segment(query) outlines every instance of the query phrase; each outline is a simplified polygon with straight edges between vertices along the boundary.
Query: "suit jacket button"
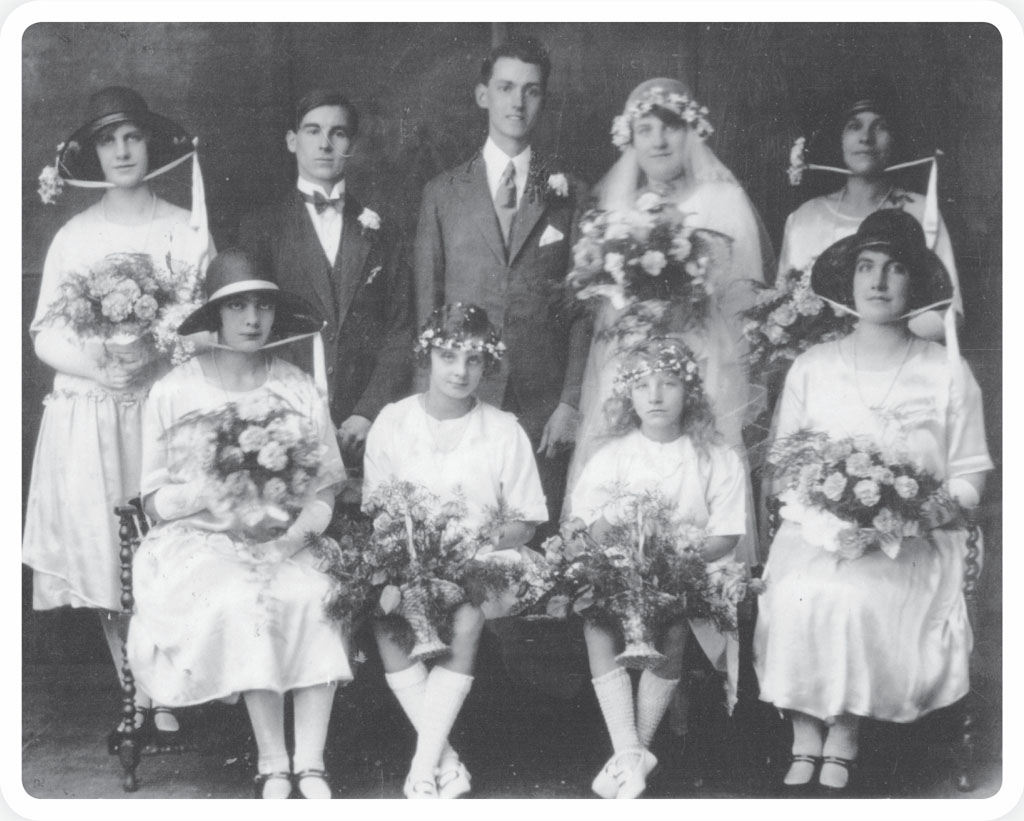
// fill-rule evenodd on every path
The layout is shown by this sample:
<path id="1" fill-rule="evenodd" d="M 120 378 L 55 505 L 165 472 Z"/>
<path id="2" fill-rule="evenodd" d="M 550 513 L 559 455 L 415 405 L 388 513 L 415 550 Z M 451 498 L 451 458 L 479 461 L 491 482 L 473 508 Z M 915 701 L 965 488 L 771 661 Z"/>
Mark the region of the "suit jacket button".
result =
<path id="1" fill-rule="evenodd" d="M 328 375 L 332 375 L 334 372 L 334 367 L 330 365 L 327 369 L 327 371 Z"/>

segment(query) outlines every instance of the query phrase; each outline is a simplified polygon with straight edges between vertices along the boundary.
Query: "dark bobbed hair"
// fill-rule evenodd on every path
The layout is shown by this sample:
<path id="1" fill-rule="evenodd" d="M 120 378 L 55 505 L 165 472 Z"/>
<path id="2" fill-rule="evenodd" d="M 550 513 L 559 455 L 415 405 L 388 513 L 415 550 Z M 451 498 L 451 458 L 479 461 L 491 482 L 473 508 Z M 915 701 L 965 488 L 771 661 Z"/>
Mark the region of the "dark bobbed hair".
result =
<path id="1" fill-rule="evenodd" d="M 303 118 L 309 111 L 322 106 L 335 106 L 344 109 L 348 115 L 352 132 L 350 136 L 355 137 L 359 128 L 359 115 L 357 109 L 346 96 L 335 90 L 319 88 L 310 90 L 300 98 L 295 105 L 293 123 L 293 130 L 298 130 L 301 126 Z"/>
<path id="2" fill-rule="evenodd" d="M 482 62 L 479 81 L 483 84 L 487 85 L 493 73 L 494 66 L 498 59 L 502 57 L 514 58 L 526 63 L 537 65 L 541 70 L 541 86 L 546 90 L 551 68 L 549 53 L 545 46 L 537 39 L 530 37 L 514 37 L 494 47 L 486 58 Z"/>
<path id="3" fill-rule="evenodd" d="M 453 303 L 436 308 L 420 329 L 415 348 L 416 364 L 422 368 L 430 368 L 432 344 L 420 345 L 424 333 L 433 329 L 435 339 L 449 339 L 459 341 L 477 338 L 487 343 L 497 344 L 500 340 L 500 333 L 491 322 L 485 310 L 475 304 L 461 303 Z M 500 360 L 485 349 L 484 354 L 484 374 L 490 374 L 500 369 Z"/>
<path id="4" fill-rule="evenodd" d="M 684 379 L 685 391 L 681 423 L 682 434 L 690 438 L 698 452 L 706 453 L 709 447 L 721 440 L 712 408 L 704 390 L 703 380 L 698 372 Z M 641 426 L 641 422 L 628 391 L 623 394 L 615 394 L 605 400 L 602 410 L 605 416 L 608 437 L 619 437 Z M 670 348 L 678 350 L 691 359 L 695 359 L 692 353 L 680 340 L 667 337 L 656 337 L 643 340 L 633 346 L 626 352 L 622 365 L 624 369 L 629 370 L 644 364 L 656 363 L 660 354 Z"/>

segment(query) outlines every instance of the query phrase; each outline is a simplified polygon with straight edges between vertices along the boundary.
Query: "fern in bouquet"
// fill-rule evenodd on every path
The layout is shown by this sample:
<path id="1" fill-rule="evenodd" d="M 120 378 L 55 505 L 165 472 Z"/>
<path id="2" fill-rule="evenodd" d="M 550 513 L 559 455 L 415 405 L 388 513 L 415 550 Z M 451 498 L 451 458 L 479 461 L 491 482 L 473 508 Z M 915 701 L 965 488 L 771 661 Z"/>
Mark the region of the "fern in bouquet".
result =
<path id="1" fill-rule="evenodd" d="M 308 533 L 304 544 L 318 560 L 318 568 L 332 579 L 332 591 L 324 606 L 325 616 L 341 623 L 348 630 L 352 630 L 355 623 L 366 614 L 371 605 L 373 588 L 383 582 L 371 565 L 362 559 L 372 534 L 372 524 L 367 520 L 336 515 L 324 534 Z"/>
<path id="2" fill-rule="evenodd" d="M 243 527 L 253 528 L 266 521 L 282 526 L 292 519 L 312 496 L 323 478 L 321 469 L 326 450 L 310 420 L 273 394 L 262 393 L 238 402 L 230 402 L 209 411 L 196 411 L 182 417 L 165 435 L 169 448 L 178 455 L 175 459 L 206 479 L 204 494 L 211 512 L 225 519 L 240 522 Z"/>
<path id="3" fill-rule="evenodd" d="M 82 337 L 102 339 L 110 357 L 141 356 L 144 349 L 151 348 L 169 355 L 175 363 L 187 359 L 188 343 L 178 339 L 175 331 L 181 320 L 201 304 L 202 277 L 196 267 L 167 255 L 162 265 L 156 263 L 151 255 L 143 253 L 114 253 L 106 256 L 84 272 L 71 272 L 65 275 L 57 296 L 48 308 L 44 321 L 61 323 Z"/>
<path id="4" fill-rule="evenodd" d="M 616 659 L 626 667 L 651 667 L 665 658 L 654 647 L 653 637 L 661 624 L 684 617 L 709 620 L 721 631 L 736 630 L 736 606 L 747 594 L 745 565 L 734 562 L 707 563 L 700 552 L 707 536 L 699 529 L 676 521 L 673 506 L 658 493 L 639 494 L 620 493 L 615 503 L 623 516 L 598 542 L 579 522 L 567 525 L 562 534 L 546 541 L 544 547 L 554 581 L 554 594 L 547 603 L 550 615 L 564 615 L 570 608 L 585 618 L 610 620 L 621 628 L 627 646 Z"/>
<path id="5" fill-rule="evenodd" d="M 686 214 L 674 203 L 657 192 L 646 192 L 638 198 L 633 208 L 621 210 L 593 210 L 584 215 L 580 225 L 581 237 L 574 247 L 574 267 L 566 279 L 570 289 L 580 301 L 603 296 L 622 314 L 607 334 L 614 337 L 667 331 L 674 305 L 686 328 L 702 324 L 708 316 L 713 295 L 713 276 L 730 254 L 731 239 L 718 232 L 686 226 Z"/>
<path id="6" fill-rule="evenodd" d="M 837 314 L 829 304 L 812 292 L 810 285 L 810 268 L 804 271 L 793 268 L 780 277 L 774 288 L 758 284 L 760 291 L 753 306 L 743 312 L 744 321 L 743 332 L 749 346 L 749 360 L 753 370 L 765 369 L 779 361 L 788 362 L 814 345 L 844 337 L 853 329 L 855 318 L 848 314 Z"/>
<path id="7" fill-rule="evenodd" d="M 832 438 L 821 432 L 803 430 L 775 441 L 768 455 L 770 470 L 786 487 L 779 497 L 782 517 L 801 524 L 805 540 L 847 559 L 855 559 L 872 550 L 881 549 L 891 558 L 897 557 L 903 538 L 926 535 L 931 529 L 960 527 L 963 522 L 963 513 L 938 478 L 921 468 L 904 455 L 883 449 L 869 437 Z"/>

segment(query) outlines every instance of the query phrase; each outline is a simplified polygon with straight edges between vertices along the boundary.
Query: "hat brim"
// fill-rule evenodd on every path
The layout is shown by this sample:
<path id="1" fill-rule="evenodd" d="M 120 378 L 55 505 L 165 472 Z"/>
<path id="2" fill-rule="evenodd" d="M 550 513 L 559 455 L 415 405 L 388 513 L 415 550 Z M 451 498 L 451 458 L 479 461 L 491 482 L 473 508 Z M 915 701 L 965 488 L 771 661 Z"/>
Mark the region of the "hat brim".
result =
<path id="1" fill-rule="evenodd" d="M 854 234 L 839 240 L 822 252 L 814 262 L 811 275 L 811 289 L 817 296 L 854 312 L 852 280 L 857 255 L 865 248 L 886 248 L 888 243 Z M 926 247 L 911 274 L 914 280 L 913 299 L 907 307 L 907 317 L 924 309 L 950 302 L 953 297 L 953 286 L 946 267 L 934 252 Z"/>
<path id="2" fill-rule="evenodd" d="M 318 332 L 324 327 L 324 321 L 315 308 L 303 298 L 285 291 L 268 289 L 252 289 L 209 301 L 187 317 L 177 329 L 178 335 L 185 336 L 202 331 L 216 331 L 220 329 L 220 306 L 226 301 L 242 294 L 258 293 L 267 296 L 275 302 L 275 314 L 270 341 L 277 341 Z"/>
<path id="3" fill-rule="evenodd" d="M 148 171 L 154 171 L 182 158 L 194 149 L 192 136 L 179 124 L 161 115 L 148 111 L 144 112 L 115 112 L 81 126 L 65 142 L 57 157 L 57 166 L 60 176 L 66 180 L 101 182 L 105 180 L 95 147 L 94 138 L 99 131 L 110 126 L 128 122 L 132 122 L 148 131 Z"/>

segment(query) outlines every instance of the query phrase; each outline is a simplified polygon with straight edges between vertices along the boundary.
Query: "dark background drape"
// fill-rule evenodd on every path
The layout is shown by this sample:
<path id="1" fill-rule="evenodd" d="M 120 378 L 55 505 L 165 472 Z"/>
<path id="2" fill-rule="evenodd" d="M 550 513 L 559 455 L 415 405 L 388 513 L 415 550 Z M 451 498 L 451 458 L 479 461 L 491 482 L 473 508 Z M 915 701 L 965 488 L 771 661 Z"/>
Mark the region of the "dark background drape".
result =
<path id="1" fill-rule="evenodd" d="M 819 179 L 794 190 L 785 176 L 791 142 L 860 77 L 875 73 L 887 76 L 900 95 L 902 119 L 924 154 L 941 147 L 940 204 L 952 237 L 968 314 L 961 343 L 984 388 L 990 444 L 998 463 L 1001 449 L 1001 142 L 1002 60 L 1000 32 L 990 24 L 714 23 L 369 23 L 365 24 L 209 23 L 37 23 L 23 37 L 22 271 L 23 293 L 23 487 L 26 492 L 42 402 L 53 374 L 35 359 L 27 333 L 47 247 L 57 228 L 98 194 L 69 188 L 57 205 L 43 206 L 36 195 L 38 171 L 53 161 L 56 146 L 80 124 L 88 95 L 106 85 L 124 83 L 140 91 L 153 109 L 177 120 L 198 136 L 212 230 L 219 248 L 232 244 L 240 216 L 294 183 L 294 162 L 284 146 L 292 101 L 311 86 L 334 86 L 344 91 L 361 111 L 361 133 L 348 172 L 349 189 L 412 235 L 423 182 L 476 150 L 485 137 L 486 119 L 471 97 L 481 61 L 495 39 L 508 34 L 535 34 L 550 48 L 554 66 L 537 145 L 593 184 L 617 157 L 609 138 L 609 127 L 634 85 L 656 75 L 682 78 L 710 111 L 715 151 L 745 185 L 778 250 L 785 218 L 804 198 L 838 187 L 839 179 Z M 34 615 L 26 606 L 25 657 L 42 659 L 50 653 L 106 653 L 91 622 L 74 614 Z M 158 193 L 188 208 L 188 164 L 159 180 Z M 90 636 L 55 649 L 41 618 Z M 923 192 L 926 170 L 901 180 Z M 989 497 L 999 499 L 998 477 Z"/>

